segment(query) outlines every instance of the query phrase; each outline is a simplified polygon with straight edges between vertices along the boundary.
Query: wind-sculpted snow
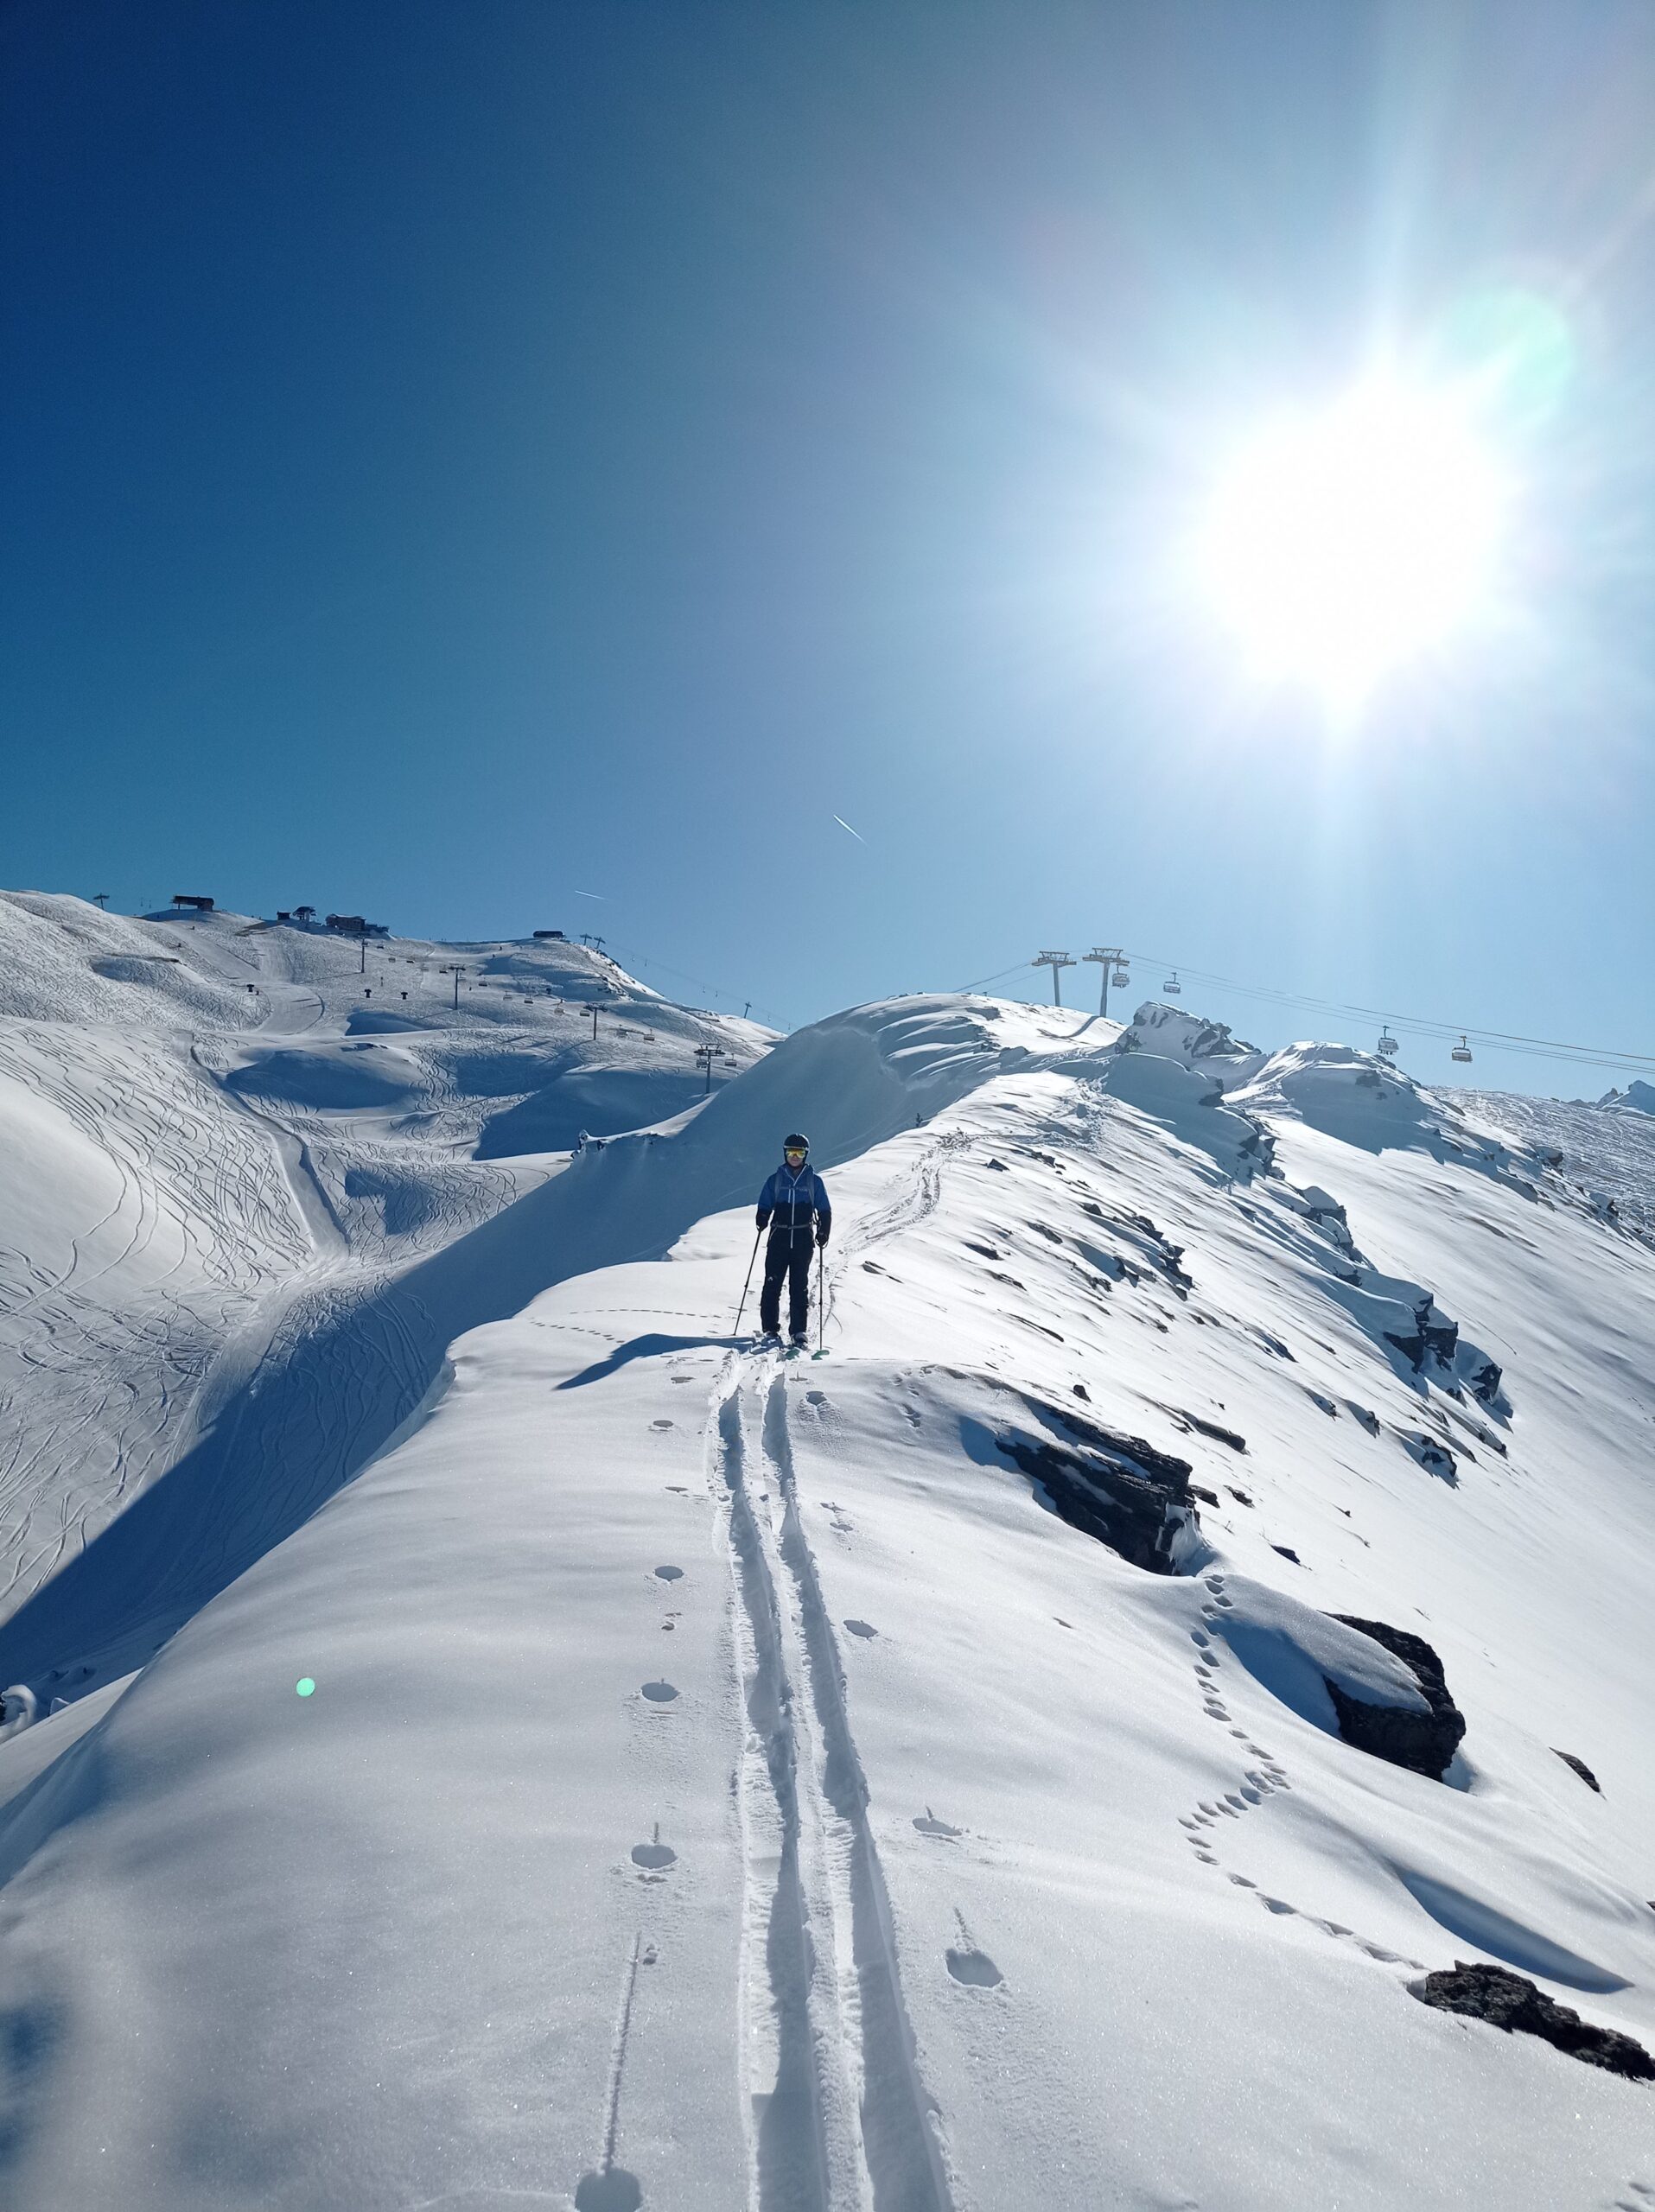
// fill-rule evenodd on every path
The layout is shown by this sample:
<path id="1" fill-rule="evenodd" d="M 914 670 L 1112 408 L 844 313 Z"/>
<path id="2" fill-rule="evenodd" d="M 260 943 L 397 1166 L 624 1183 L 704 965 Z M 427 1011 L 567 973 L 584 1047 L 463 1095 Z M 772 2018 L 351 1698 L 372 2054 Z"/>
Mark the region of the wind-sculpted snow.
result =
<path id="1" fill-rule="evenodd" d="M 1538 1164 L 1542 1187 L 1564 1202 L 1583 1206 L 1599 1218 L 1649 1237 L 1655 1236 L 1655 1119 L 1633 1107 L 1616 1108 L 1478 1091 L 1457 1094 L 1469 1116 L 1509 1143 L 1519 1147 Z"/>
<path id="2" fill-rule="evenodd" d="M 1137 1050 L 1113 1058 L 1100 1077 L 1111 1093 L 1174 1130 L 1185 1141 L 1209 1153 L 1227 1173 L 1245 1179 L 1269 1166 L 1270 1145 L 1257 1121 L 1221 1103 L 1225 1090 L 1216 1076 L 1187 1067 L 1181 1061 Z"/>
<path id="3" fill-rule="evenodd" d="M 1227 1090 L 1251 1079 L 1270 1057 L 1262 1051 L 1234 1037 L 1227 1026 L 1151 1000 L 1139 1006 L 1122 1039 L 1128 1049 L 1143 1051 L 1157 1057 L 1174 1059 L 1211 1076 Z"/>
<path id="4" fill-rule="evenodd" d="M 1372 1099 L 1358 1055 L 1278 1065 L 1267 1091 L 1214 1101 L 1206 1069 L 1128 1073 L 1107 1024 L 981 1001 L 896 1000 L 799 1032 L 689 1115 L 550 1160 L 445 1160 L 453 1174 L 520 1176 L 519 1198 L 451 1240 L 417 1198 L 421 1132 L 397 1109 L 301 1112 L 198 1078 L 249 1141 L 268 1140 L 313 1251 L 207 1387 L 194 1447 L 10 1624 L 7 1711 L 41 1716 L 0 1743 L 0 2182 L 17 2212 L 290 2212 L 524 2200 L 592 2212 L 978 2212 L 1160 2203 L 1356 2212 L 1654 2202 L 1646 2085 L 1410 2000 L 1411 1983 L 1473 1950 L 1556 1985 L 1591 2027 L 1655 2044 L 1648 1687 L 1638 1643 L 1655 1545 L 1645 1455 L 1655 1414 L 1655 1252 L 1578 1205 L 1526 1145 L 1425 1094 Z M 807 1128 L 835 1203 L 822 1361 L 740 1351 L 729 1341 L 759 1180 L 786 1127 Z M 1467 1732 L 1440 1782 L 1340 1740 L 1337 1703 L 1423 1721 L 1415 1643 L 1439 1656 Z M 61 1646 L 69 1671 L 99 1634 L 130 1679 L 48 1681 L 32 1656 Z M 429 1127 L 454 1130 L 478 1096 L 432 1082 Z M 1054 1512 L 1043 1446 L 1098 1509 Z M 1112 1544 L 1101 1497 L 1131 1507 L 1149 1554 Z M 1466 1332 L 1501 1373 L 1486 1398 Z"/>

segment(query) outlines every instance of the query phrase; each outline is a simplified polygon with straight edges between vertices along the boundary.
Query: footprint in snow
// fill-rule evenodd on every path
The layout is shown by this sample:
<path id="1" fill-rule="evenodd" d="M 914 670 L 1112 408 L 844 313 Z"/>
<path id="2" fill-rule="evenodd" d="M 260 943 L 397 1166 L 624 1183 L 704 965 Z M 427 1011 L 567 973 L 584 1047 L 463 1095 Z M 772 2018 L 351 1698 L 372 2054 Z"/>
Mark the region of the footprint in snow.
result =
<path id="1" fill-rule="evenodd" d="M 684 1571 L 676 1565 L 663 1565 L 653 1571 L 656 1578 L 670 1583 L 682 1578 Z"/>
<path id="2" fill-rule="evenodd" d="M 876 1637 L 878 1632 L 869 1623 L 856 1618 L 846 1618 L 842 1624 L 849 1632 L 861 1638 L 870 1639 Z"/>
<path id="3" fill-rule="evenodd" d="M 824 1405 L 828 1402 L 827 1395 L 823 1389 L 812 1389 L 806 1392 L 807 1402 L 818 1406 Z"/>
<path id="4" fill-rule="evenodd" d="M 962 1833 L 958 1828 L 934 1817 L 928 1805 L 925 1815 L 914 1817 L 912 1824 L 916 1830 L 922 1834 L 946 1840 L 958 1839 Z"/>
<path id="5" fill-rule="evenodd" d="M 636 2177 L 623 2170 L 612 2167 L 603 2173 L 588 2172 L 577 2183 L 574 2201 L 576 2212 L 639 2212 L 643 2204 L 642 2188 Z"/>
<path id="6" fill-rule="evenodd" d="M 630 1855 L 633 1864 L 647 1872 L 659 1873 L 675 1864 L 678 1853 L 672 1848 L 661 1844 L 659 1824 L 655 1823 L 652 1842 L 633 1846 Z"/>
<path id="7" fill-rule="evenodd" d="M 957 1908 L 955 1916 L 959 1933 L 959 1943 L 945 1951 L 945 1962 L 951 1977 L 965 1986 L 989 1988 L 1001 1986 L 1004 1978 L 995 1962 L 977 1947 L 962 1914 Z"/>
<path id="8" fill-rule="evenodd" d="M 679 1694 L 676 1687 L 662 1679 L 647 1682 L 641 1687 L 641 1694 L 644 1698 L 657 1704 L 665 1704 L 675 1700 Z"/>
<path id="9" fill-rule="evenodd" d="M 669 1430 L 675 1425 L 670 1418 L 659 1418 L 651 1422 L 652 1428 L 656 1431 L 665 1431 Z"/>
<path id="10" fill-rule="evenodd" d="M 957 1982 L 968 1986 L 989 1988 L 1001 1986 L 1004 1978 L 988 1955 L 974 1948 L 962 1949 L 951 1947 L 945 1954 L 947 1970 Z"/>

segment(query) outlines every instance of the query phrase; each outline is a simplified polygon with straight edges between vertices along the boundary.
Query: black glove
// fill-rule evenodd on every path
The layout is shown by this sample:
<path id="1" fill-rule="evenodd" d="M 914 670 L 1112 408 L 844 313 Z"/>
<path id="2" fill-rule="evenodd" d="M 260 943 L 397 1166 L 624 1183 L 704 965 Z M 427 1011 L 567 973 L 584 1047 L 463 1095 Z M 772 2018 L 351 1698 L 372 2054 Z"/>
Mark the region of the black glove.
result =
<path id="1" fill-rule="evenodd" d="M 816 1243 L 818 1249 L 824 1249 L 829 1242 L 829 1230 L 826 1224 L 818 1225 L 816 1236 Z"/>
<path id="2" fill-rule="evenodd" d="M 767 1211 L 761 1210 L 756 1214 L 755 1217 L 757 1230 L 761 1233 L 768 1226 L 770 1217 Z"/>

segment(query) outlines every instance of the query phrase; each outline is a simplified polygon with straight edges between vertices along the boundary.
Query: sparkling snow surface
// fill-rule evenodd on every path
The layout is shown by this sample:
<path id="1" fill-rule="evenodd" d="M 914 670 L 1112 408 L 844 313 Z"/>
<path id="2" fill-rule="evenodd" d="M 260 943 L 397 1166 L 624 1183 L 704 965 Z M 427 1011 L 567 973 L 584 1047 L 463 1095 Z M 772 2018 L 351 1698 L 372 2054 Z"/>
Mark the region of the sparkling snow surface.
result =
<path id="1" fill-rule="evenodd" d="M 236 1080 L 262 1051 L 197 980 L 143 1019 L 50 938 L 88 909 L 31 901 L 35 967 L 64 1000 L 5 1021 L 10 1330 L 38 1298 L 49 1329 L 7 1336 L 13 1590 L 2 1679 L 73 1701 L 0 1742 L 0 2183 L 19 2212 L 570 2208 L 581 2212 L 1092 2212 L 1092 2207 L 1556 2209 L 1655 2202 L 1655 2091 L 1411 1999 L 1421 1969 L 1487 1958 L 1655 2050 L 1655 1788 L 1647 1623 L 1655 1547 L 1655 1246 L 1594 1203 L 1590 1125 L 1561 1165 L 1488 1097 L 1421 1094 L 1365 1055 L 1313 1046 L 1218 1070 L 1141 1014 L 1123 1055 L 1113 1024 L 983 1000 L 894 1000 L 799 1032 L 690 1113 L 574 1157 L 476 1158 L 493 1084 L 461 1064 L 522 1049 L 471 1013 L 420 1033 L 419 1106 L 332 1090 L 347 1039 L 322 980 L 315 1041 L 256 1095 Z M 1174 1575 L 1144 1572 L 1064 1522 L 999 1440 L 1063 1440 L 1066 1411 L 1191 1462 L 1201 1527 Z M 835 1205 L 822 1361 L 742 1351 L 730 1340 L 759 1182 L 789 1126 L 807 1128 Z M 1374 1702 L 1418 1706 L 1411 1675 L 1332 1613 L 1381 1619 L 1434 1645 L 1468 1732 L 1442 1783 L 1344 1745 L 1322 1677 Z M 368 1156 L 450 1198 L 403 1230 L 348 1186 Z M 174 1425 L 155 1377 L 174 1328 L 194 1331 L 205 1378 Z M 105 1467 L 94 1484 L 72 1451 L 75 1377 Z M 73 1548 L 39 1564 L 54 1501 Z"/>

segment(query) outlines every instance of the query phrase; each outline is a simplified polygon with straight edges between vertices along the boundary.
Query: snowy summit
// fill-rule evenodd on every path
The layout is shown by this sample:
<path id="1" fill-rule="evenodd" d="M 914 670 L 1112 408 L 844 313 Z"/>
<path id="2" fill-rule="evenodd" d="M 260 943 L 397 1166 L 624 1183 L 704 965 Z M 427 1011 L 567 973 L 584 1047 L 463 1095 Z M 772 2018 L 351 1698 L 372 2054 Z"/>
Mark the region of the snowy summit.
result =
<path id="1" fill-rule="evenodd" d="M 28 2212 L 1053 2212 L 1655 2206 L 1655 1782 L 1646 1625 L 1655 1558 L 1655 1115 L 1420 1088 L 1386 1061 L 1329 1041 L 1264 1055 L 1198 1016 L 1149 1003 L 1127 1025 L 986 997 L 907 997 L 849 1010 L 786 1037 L 660 999 L 596 950 L 560 940 L 456 947 L 218 914 L 125 920 L 65 897 L 0 897 L 0 1475 L 5 1554 L 0 1623 L 0 2196 Z M 734 1332 L 760 1197 L 793 1133 L 832 1208 L 799 1355 Z"/>

